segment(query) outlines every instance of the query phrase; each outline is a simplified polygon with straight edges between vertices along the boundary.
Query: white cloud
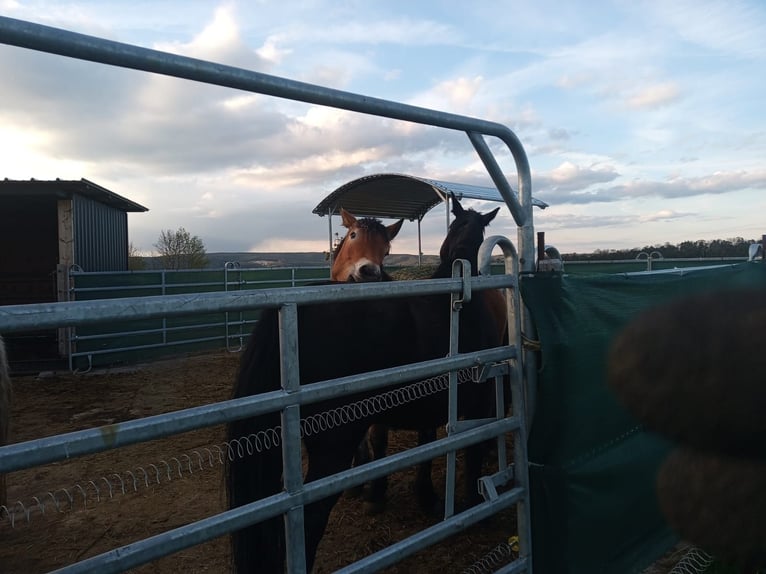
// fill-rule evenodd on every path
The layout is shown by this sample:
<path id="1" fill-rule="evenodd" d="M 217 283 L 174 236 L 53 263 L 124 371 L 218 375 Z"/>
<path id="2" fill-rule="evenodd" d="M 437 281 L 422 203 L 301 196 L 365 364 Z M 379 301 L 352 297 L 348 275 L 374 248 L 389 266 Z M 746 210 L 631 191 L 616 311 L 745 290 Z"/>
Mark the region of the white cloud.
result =
<path id="1" fill-rule="evenodd" d="M 639 216 L 639 221 L 643 222 L 664 221 L 670 221 L 689 217 L 693 217 L 697 214 L 691 213 L 680 213 L 670 209 L 664 209 L 659 211 Z"/>
<path id="2" fill-rule="evenodd" d="M 766 18 L 763 11 L 763 6 L 758 2 L 735 1 L 723 3 L 710 0 L 684 0 L 673 2 L 658 1 L 649 3 L 659 25 L 672 28 L 679 36 L 688 42 L 725 54 L 730 54 L 740 57 L 761 59 L 766 57 L 766 44 L 763 40 L 766 33 Z"/>
<path id="3" fill-rule="evenodd" d="M 637 109 L 648 108 L 653 108 L 663 106 L 676 100 L 680 94 L 679 86 L 673 82 L 667 82 L 648 86 L 628 97 L 627 102 L 628 107 Z"/>
<path id="4" fill-rule="evenodd" d="M 322 2 L 266 4 L 224 3 L 215 8 L 198 3 L 133 4 L 23 4 L 7 1 L 1 6 L 12 15 L 249 69 L 500 122 L 512 128 L 523 143 L 532 169 L 534 194 L 552 205 L 534 217 L 572 243 L 640 241 L 643 233 L 697 233 L 702 220 L 714 234 L 718 220 L 747 229 L 763 227 L 755 208 L 733 215 L 718 203 L 765 187 L 766 125 L 762 112 L 765 9 L 757 2 L 709 3 L 576 4 L 563 14 L 544 4 L 518 9 L 524 29 L 513 35 L 480 8 L 460 16 L 417 4 L 396 11 L 385 5 L 348 5 Z M 131 233 L 151 244 L 160 229 L 182 225 L 205 240 L 211 250 L 241 250 L 253 245 L 324 246 L 327 223 L 309 212 L 323 196 L 341 184 L 367 173 L 391 171 L 484 185 L 490 180 L 464 133 L 389 120 L 0 46 L 0 75 L 11 79 L 0 92 L 0 177 L 86 177 L 151 208 L 150 213 L 130 215 Z M 515 165 L 501 142 L 487 138 L 511 184 L 516 187 Z M 424 245 L 438 248 L 444 221 L 423 221 Z M 495 228 L 515 237 L 505 209 Z M 398 245 L 415 252 L 416 242 L 405 235 Z"/>
<path id="5" fill-rule="evenodd" d="M 288 49 L 279 48 L 280 40 L 276 35 L 271 37 L 267 38 L 263 45 L 255 51 L 256 53 L 265 60 L 274 64 L 280 64 L 284 58 L 289 55 L 292 51 Z"/>

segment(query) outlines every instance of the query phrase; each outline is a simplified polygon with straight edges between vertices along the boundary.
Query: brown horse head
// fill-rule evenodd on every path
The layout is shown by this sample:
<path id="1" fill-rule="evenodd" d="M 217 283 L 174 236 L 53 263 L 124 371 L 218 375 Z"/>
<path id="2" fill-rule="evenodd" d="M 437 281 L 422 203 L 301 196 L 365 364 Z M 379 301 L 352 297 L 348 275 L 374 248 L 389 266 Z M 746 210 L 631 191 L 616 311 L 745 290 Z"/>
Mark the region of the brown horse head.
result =
<path id="1" fill-rule="evenodd" d="M 389 254 L 391 242 L 400 230 L 404 219 L 388 226 L 383 225 L 377 218 L 358 218 L 341 207 L 342 225 L 347 228 L 347 233 L 338 245 L 334 253 L 331 277 L 332 281 L 353 282 L 360 282 L 379 281 L 383 279 L 383 259 Z"/>

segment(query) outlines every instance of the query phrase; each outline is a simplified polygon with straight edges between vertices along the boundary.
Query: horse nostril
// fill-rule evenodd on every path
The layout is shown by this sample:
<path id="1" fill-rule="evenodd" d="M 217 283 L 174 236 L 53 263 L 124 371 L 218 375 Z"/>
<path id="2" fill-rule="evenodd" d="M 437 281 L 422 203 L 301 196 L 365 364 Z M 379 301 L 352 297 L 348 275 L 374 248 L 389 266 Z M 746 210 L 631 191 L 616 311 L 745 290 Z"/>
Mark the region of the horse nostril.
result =
<path id="1" fill-rule="evenodd" d="M 359 275 L 364 278 L 370 278 L 374 279 L 380 277 L 380 270 L 378 266 L 369 264 L 367 265 L 363 265 L 359 270 Z"/>

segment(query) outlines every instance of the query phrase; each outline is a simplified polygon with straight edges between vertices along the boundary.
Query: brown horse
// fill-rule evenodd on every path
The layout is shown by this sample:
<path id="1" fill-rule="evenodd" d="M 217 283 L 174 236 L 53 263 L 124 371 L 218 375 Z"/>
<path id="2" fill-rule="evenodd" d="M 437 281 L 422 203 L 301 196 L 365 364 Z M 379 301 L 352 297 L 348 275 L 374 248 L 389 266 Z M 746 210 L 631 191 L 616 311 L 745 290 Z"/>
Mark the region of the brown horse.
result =
<path id="1" fill-rule="evenodd" d="M 403 219 L 386 227 L 380 220 L 373 218 L 357 218 L 342 207 L 340 211 L 343 225 L 348 231 L 334 250 L 330 280 L 344 282 L 369 282 L 390 281 L 391 277 L 383 270 L 383 260 L 390 252 L 391 242 L 399 232 L 403 223 Z M 372 425 L 354 456 L 354 465 L 357 466 L 385 456 L 386 450 L 388 428 Z M 369 495 L 369 513 L 382 511 L 382 502 L 375 502 L 373 498 L 382 499 L 386 490 L 385 479 L 380 479 L 379 486 L 372 486 L 372 492 L 381 491 L 380 495 Z M 349 492 L 354 496 L 362 494 L 362 487 L 356 487 Z"/>
<path id="2" fill-rule="evenodd" d="M 399 233 L 403 220 L 386 227 L 379 220 L 370 218 L 358 219 L 341 207 L 342 224 L 349 230 L 335 251 L 331 276 L 333 281 L 371 282 L 392 280 L 383 270 L 383 260 L 390 250 L 390 241 Z M 382 425 L 372 425 L 354 457 L 354 464 L 359 465 L 385 457 L 387 450 L 389 429 Z M 422 510 L 428 513 L 438 512 L 440 504 L 433 487 L 430 461 L 419 465 L 415 481 L 415 491 Z M 486 290 L 485 295 L 486 304 L 490 310 L 500 340 L 506 341 L 507 322 L 506 301 L 501 290 Z M 381 513 L 385 507 L 385 495 L 387 488 L 387 477 L 374 480 L 366 494 L 366 511 L 371 514 Z M 417 443 L 421 445 L 435 440 L 437 430 L 419 430 Z M 462 206 L 453 198 L 453 208 L 462 214 Z M 363 488 L 357 487 L 350 491 L 352 495 L 361 494 Z M 496 208 L 488 217 L 487 223 L 493 219 L 498 210 Z M 477 271 L 477 261 L 473 260 L 472 269 L 474 276 Z"/>
<path id="3" fill-rule="evenodd" d="M 403 219 L 386 227 L 376 218 L 363 218 L 359 219 L 341 207 L 342 224 L 348 231 L 335 250 L 333 257 L 333 264 L 331 272 L 331 280 L 345 282 L 360 282 L 379 281 L 385 279 L 383 268 L 383 259 L 389 254 L 391 242 L 399 232 L 403 223 Z"/>
<path id="4" fill-rule="evenodd" d="M 450 335 L 449 294 L 340 302 L 298 306 L 298 351 L 301 385 L 444 357 L 449 351 Z M 361 417 L 303 437 L 308 464 L 305 483 L 349 469 L 355 451 L 371 424 L 382 424 L 391 428 L 415 430 L 433 429 L 447 422 L 448 392 L 438 392 L 377 412 L 364 412 Z M 281 384 L 281 368 L 279 356 L 278 310 L 270 309 L 264 311 L 253 332 L 241 362 L 234 398 L 277 391 Z M 227 466 L 228 507 L 233 508 L 282 492 L 282 449 L 268 448 L 245 457 L 232 459 Z M 236 572 L 283 572 L 285 562 L 285 529 L 280 515 L 246 527 L 232 534 L 233 559 Z M 485 214 L 463 209 L 455 202 L 452 207 L 455 217 L 440 252 L 442 262 L 433 277 L 450 277 L 455 259 L 467 259 L 474 264 L 487 225 L 497 211 Z M 462 307 L 459 328 L 459 348 L 462 353 L 501 346 L 484 298 L 484 291 L 478 291 Z M 326 527 L 330 512 L 340 496 L 339 492 L 306 505 L 304 509 L 304 529 L 307 569 L 311 571 L 317 547 Z M 494 416 L 494 384 L 461 385 L 458 392 L 458 415 L 470 419 Z M 228 423 L 228 440 L 239 440 L 280 426 L 280 412 L 271 412 Z M 474 444 L 466 450 L 464 480 L 466 502 L 470 507 L 482 500 L 476 487 L 486 449 L 482 444 Z M 301 416 L 308 417 L 360 400 L 372 399 L 375 391 L 362 391 L 351 397 L 338 397 L 301 407 Z"/>
<path id="5" fill-rule="evenodd" d="M 10 415 L 12 396 L 12 389 L 6 353 L 3 339 L 0 335 L 0 446 L 7 444 L 9 435 Z M 7 506 L 6 478 L 4 474 L 0 474 L 0 506 Z"/>

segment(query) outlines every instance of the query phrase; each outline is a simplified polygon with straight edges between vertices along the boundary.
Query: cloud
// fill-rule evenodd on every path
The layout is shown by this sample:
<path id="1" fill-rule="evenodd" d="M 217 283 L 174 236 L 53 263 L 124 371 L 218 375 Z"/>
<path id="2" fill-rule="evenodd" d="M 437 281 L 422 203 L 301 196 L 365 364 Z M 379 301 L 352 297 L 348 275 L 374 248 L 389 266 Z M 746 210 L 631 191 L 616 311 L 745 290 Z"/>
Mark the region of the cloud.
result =
<path id="1" fill-rule="evenodd" d="M 680 92 L 679 86 L 673 82 L 667 82 L 653 85 L 644 88 L 626 99 L 628 107 L 635 109 L 657 108 L 668 104 L 678 99 Z"/>
<path id="2" fill-rule="evenodd" d="M 566 141 L 571 139 L 571 135 L 569 131 L 563 128 L 549 128 L 548 133 L 550 139 L 558 141 Z"/>
<path id="3" fill-rule="evenodd" d="M 573 204 L 611 203 L 629 200 L 654 198 L 665 199 L 689 198 L 709 194 L 717 195 L 740 192 L 744 190 L 766 188 L 766 170 L 716 172 L 712 174 L 701 176 L 674 176 L 664 180 L 657 180 L 644 177 L 605 187 L 598 184 L 626 179 L 612 167 L 588 168 L 580 167 L 570 162 L 566 162 L 547 173 L 537 173 L 533 175 L 533 194 L 552 205 Z"/>
<path id="4" fill-rule="evenodd" d="M 483 10 L 461 17 L 416 8 L 398 13 L 386 7 L 314 3 L 224 3 L 214 10 L 193 3 L 173 14 L 180 3 L 154 11 L 108 3 L 63 6 L 44 4 L 47 23 L 240 67 L 486 119 L 509 126 L 521 139 L 532 168 L 533 194 L 552 205 L 538 217 L 542 223 L 565 211 L 612 209 L 616 214 L 567 215 L 560 223 L 562 229 L 610 228 L 637 224 L 643 230 L 666 222 L 687 222 L 708 208 L 693 199 L 766 188 L 762 162 L 764 141 L 756 70 L 763 53 L 764 10 L 736 1 L 728 11 L 710 2 L 612 4 L 595 13 L 585 3 L 564 16 L 549 7 L 530 7 L 521 15 L 529 28 L 511 36 Z M 3 173 L 16 177 L 86 177 L 148 206 L 151 213 L 130 215 L 131 229 L 156 241 L 157 229 L 182 225 L 205 240 L 214 249 L 241 250 L 243 245 L 304 245 L 313 239 L 323 246 L 328 222 L 310 213 L 322 197 L 343 183 L 369 173 L 397 172 L 480 185 L 492 184 L 464 133 L 359 114 L 0 46 L 0 75 L 14 79 L 0 89 L 0 134 L 8 152 L 0 158 Z M 486 138 L 514 188 L 518 185 L 514 161 L 501 141 Z M 425 243 L 438 247 L 444 220 L 423 221 Z M 32 18 L 33 8 L 10 5 L 15 16 Z M 478 22 L 488 24 L 478 36 L 468 27 Z M 689 205 L 667 205 L 669 199 L 684 199 Z"/>
<path id="5" fill-rule="evenodd" d="M 466 110 L 470 110 L 472 104 L 481 87 L 483 79 L 481 76 L 471 78 L 459 77 L 455 79 L 446 80 L 441 82 L 431 90 L 431 104 L 426 104 L 439 109 L 452 110 L 457 113 L 465 113 Z M 439 99 L 439 104 L 434 101 Z"/>
<path id="6" fill-rule="evenodd" d="M 639 216 L 638 220 L 641 222 L 651 222 L 658 221 L 667 222 L 696 216 L 696 213 L 688 212 L 679 212 L 669 209 L 664 209 L 659 211 Z"/>
<path id="7" fill-rule="evenodd" d="M 346 44 L 376 45 L 381 44 L 392 44 L 408 46 L 419 45 L 436 45 L 444 43 L 444 38 L 451 38 L 451 42 L 462 36 L 459 29 L 435 20 L 410 18 L 398 16 L 392 17 L 387 14 L 374 19 L 369 16 L 363 18 L 359 14 L 347 13 L 331 19 L 322 26 L 318 26 L 313 23 L 307 23 L 305 19 L 296 19 L 283 26 L 279 34 L 280 41 L 285 44 L 299 43 L 341 45 Z"/>
<path id="8" fill-rule="evenodd" d="M 656 197 L 670 199 L 698 196 L 704 194 L 723 194 L 737 192 L 748 189 L 766 189 L 766 170 L 759 171 L 717 172 L 709 175 L 694 177 L 677 177 L 664 181 L 634 181 L 597 191 L 599 197 L 612 196 L 621 199 L 631 199 L 649 197 Z"/>
<path id="9" fill-rule="evenodd" d="M 739 1 L 723 3 L 709 0 L 683 0 L 670 3 L 666 2 L 649 3 L 653 18 L 659 25 L 671 29 L 687 42 L 723 54 L 730 54 L 744 58 L 763 59 L 766 55 L 766 45 L 763 40 L 766 29 L 766 18 L 759 2 L 745 2 Z"/>
<path id="10" fill-rule="evenodd" d="M 533 175 L 533 194 L 552 204 L 589 202 L 590 195 L 584 192 L 593 185 L 614 181 L 620 175 L 612 166 L 592 167 L 585 167 L 566 161 L 548 172 L 542 173 L 538 172 Z"/>

